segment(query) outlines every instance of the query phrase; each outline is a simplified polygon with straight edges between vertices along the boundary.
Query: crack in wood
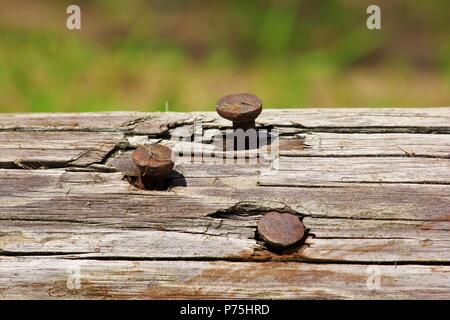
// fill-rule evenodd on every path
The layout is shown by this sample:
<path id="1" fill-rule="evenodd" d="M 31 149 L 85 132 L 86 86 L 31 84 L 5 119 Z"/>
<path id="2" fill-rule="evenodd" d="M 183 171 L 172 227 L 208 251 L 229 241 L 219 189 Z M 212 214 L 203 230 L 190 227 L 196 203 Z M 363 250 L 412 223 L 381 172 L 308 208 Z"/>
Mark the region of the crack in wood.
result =
<path id="1" fill-rule="evenodd" d="M 219 210 L 215 212 L 207 215 L 214 218 L 219 218 L 232 219 L 257 216 L 258 217 L 267 212 L 274 211 L 293 214 L 298 215 L 301 219 L 303 216 L 303 214 L 296 211 L 286 204 L 281 202 L 277 202 L 249 201 L 239 201 L 235 203 L 235 204 L 228 208 Z"/>

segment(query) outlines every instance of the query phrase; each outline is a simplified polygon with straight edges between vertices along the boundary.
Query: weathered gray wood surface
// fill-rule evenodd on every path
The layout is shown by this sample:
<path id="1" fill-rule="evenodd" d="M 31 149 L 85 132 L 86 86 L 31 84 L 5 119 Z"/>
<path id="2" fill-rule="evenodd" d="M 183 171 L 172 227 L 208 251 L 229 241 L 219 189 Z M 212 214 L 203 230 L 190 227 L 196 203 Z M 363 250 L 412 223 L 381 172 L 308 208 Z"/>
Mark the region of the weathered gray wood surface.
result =
<path id="1" fill-rule="evenodd" d="M 0 114 L 0 298 L 391 298 L 450 298 L 450 108 L 427 109 L 313 109 L 265 110 L 257 120 L 259 127 L 279 130 L 279 170 L 274 172 L 261 163 L 231 163 L 193 162 L 192 157 L 203 150 L 213 150 L 219 159 L 230 155 L 216 147 L 211 139 L 214 134 L 230 127 L 230 123 L 211 113 L 102 113 L 80 114 Z M 168 191 L 140 190 L 131 185 L 117 168 L 117 163 L 130 157 L 130 150 L 139 144 L 156 142 L 191 151 L 179 159 L 171 177 L 173 185 Z M 308 231 L 304 244 L 279 252 L 268 249 L 256 234 L 256 224 L 262 214 L 271 210 L 294 213 L 301 217 Z M 178 142 L 177 135 L 187 132 L 195 137 L 193 142 Z M 193 125 L 195 120 L 202 122 L 201 136 L 195 136 Z M 74 269 L 80 286 L 73 286 Z"/>

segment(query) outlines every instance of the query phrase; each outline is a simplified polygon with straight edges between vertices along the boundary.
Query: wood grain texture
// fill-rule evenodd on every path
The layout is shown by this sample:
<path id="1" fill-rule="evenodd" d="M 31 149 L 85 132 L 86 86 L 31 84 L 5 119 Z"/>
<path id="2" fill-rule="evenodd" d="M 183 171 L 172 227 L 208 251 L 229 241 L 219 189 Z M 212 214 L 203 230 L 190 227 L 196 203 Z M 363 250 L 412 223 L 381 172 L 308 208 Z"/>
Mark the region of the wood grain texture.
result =
<path id="1" fill-rule="evenodd" d="M 25 167 L 29 166 L 40 167 L 53 167 L 57 166 L 61 167 L 70 165 L 79 166 L 86 166 L 91 164 L 101 162 L 119 143 L 124 142 L 122 133 L 102 132 L 30 132 L 4 131 L 0 133 L 0 167 Z"/>
<path id="2" fill-rule="evenodd" d="M 357 108 L 335 108 L 309 109 L 301 108 L 288 110 L 272 109 L 264 109 L 262 113 L 257 120 L 257 124 L 261 125 L 306 128 L 326 128 L 333 129 L 370 128 L 391 131 L 396 128 L 402 131 L 413 130 L 435 132 L 450 132 L 450 108 L 381 108 L 377 109 Z M 42 130 L 111 131 L 135 130 L 135 134 L 153 134 L 163 131 L 176 124 L 184 124 L 193 123 L 196 119 L 202 121 L 205 128 L 212 127 L 230 127 L 230 122 L 219 117 L 216 113 L 210 112 L 178 113 L 173 112 L 159 113 L 117 112 L 113 113 L 76 113 L 54 114 L 0 114 L 0 130 Z"/>
<path id="3" fill-rule="evenodd" d="M 280 156 L 303 157 L 317 156 L 324 157 L 376 157 L 380 156 L 401 157 L 419 157 L 450 158 L 450 135 L 444 134 L 434 134 L 380 133 L 367 134 L 355 133 L 351 134 L 320 132 L 310 132 L 302 134 L 290 132 L 282 135 L 277 139 Z M 223 150 L 223 145 L 221 141 L 213 142 L 215 138 L 219 138 L 221 131 L 216 129 L 206 129 L 202 141 L 181 141 L 176 137 L 171 136 L 172 140 L 150 139 L 146 136 L 138 135 L 127 137 L 127 142 L 132 146 L 149 143 L 160 143 L 168 146 L 176 152 L 184 151 L 186 153 L 198 155 L 203 154 L 208 155 L 212 153 L 218 158 L 227 157 L 227 152 Z M 236 151 L 235 155 L 244 154 L 252 158 L 263 150 Z M 189 137 L 189 132 L 185 132 L 184 137 Z M 271 150 L 271 146 L 267 146 L 267 153 Z"/>
<path id="4" fill-rule="evenodd" d="M 450 261 L 448 208 L 450 199 L 450 188 L 446 186 L 429 186 L 425 191 L 423 185 L 386 186 L 354 185 L 343 188 L 308 188 L 300 189 L 286 188 L 176 187 L 169 191 L 142 191 L 131 186 L 120 173 L 67 172 L 63 170 L 1 170 L 0 175 L 9 188 L 0 195 L 0 204 L 3 232 L 0 249 L 11 254 L 42 253 L 48 252 L 100 257 L 197 258 L 249 259 L 371 261 L 402 261 L 431 262 Z M 255 235 L 257 222 L 263 213 L 271 210 L 292 211 L 303 217 L 309 232 L 304 245 L 297 250 L 290 249 L 280 254 L 272 254 Z"/>
<path id="5" fill-rule="evenodd" d="M 319 109 L 302 109 L 280 110 L 274 110 L 265 114 L 259 122 L 265 124 L 277 125 L 290 127 L 319 128 L 332 128 L 336 130 L 351 128 L 374 128 L 378 127 L 381 131 L 396 128 L 408 128 L 413 129 L 428 128 L 430 131 L 435 130 L 448 130 L 450 117 L 450 108 L 378 108 L 374 109 L 362 108 L 323 108 Z"/>
<path id="6" fill-rule="evenodd" d="M 259 151 L 224 151 L 214 138 L 231 124 L 212 113 L 100 113 L 78 114 L 0 114 L 0 298 L 90 299 L 135 298 L 356 298 L 450 299 L 450 108 L 433 109 L 321 109 L 265 110 L 258 120 L 259 126 L 279 130 L 279 171 L 269 170 L 273 162 L 258 159 Z M 139 190 L 130 184 L 127 177 L 131 151 L 138 145 L 157 142 L 185 152 L 177 157 L 175 169 L 165 180 L 171 187 L 165 191 Z M 257 235 L 256 224 L 263 214 L 271 210 L 299 215 L 308 231 L 301 244 L 282 250 L 273 250 Z M 80 288 L 72 288 L 69 283 L 74 270 L 80 273 Z M 371 283 L 374 270 L 380 275 L 381 286 L 374 288 Z M 249 159 L 240 163 L 233 158 L 246 153 Z M 195 120 L 202 120 L 203 127 L 193 126 Z M 188 135 L 190 140 L 178 141 Z"/>
<path id="7" fill-rule="evenodd" d="M 228 155 L 216 144 L 172 140 L 150 139 L 146 136 L 136 135 L 125 137 L 122 133 L 104 132 L 74 132 L 70 131 L 54 132 L 38 132 L 2 131 L 0 135 L 0 167 L 9 168 L 24 166 L 62 167 L 71 165 L 76 166 L 85 166 L 102 161 L 115 148 L 126 148 L 148 143 L 161 143 L 170 147 L 176 152 L 182 152 L 195 155 L 209 155 L 213 153 L 216 158 L 211 161 L 217 163 Z M 294 157 L 368 157 L 372 156 L 421 157 L 450 158 L 450 136 L 444 134 L 436 135 L 414 134 L 346 134 L 324 133 L 299 134 L 289 137 L 279 137 L 279 155 Z M 234 152 L 235 156 L 244 155 L 256 158 L 260 150 Z"/>
<path id="8" fill-rule="evenodd" d="M 404 157 L 400 158 L 372 157 L 333 158 L 315 157 L 303 158 L 285 157 L 281 157 L 279 166 L 281 170 L 277 171 L 263 170 L 259 182 L 260 185 L 271 186 L 278 185 L 282 186 L 303 185 L 319 185 L 341 183 L 407 183 L 450 184 L 450 159 L 444 159 L 434 158 L 428 159 Z"/>
<path id="9" fill-rule="evenodd" d="M 181 261 L 115 261 L 75 260 L 59 258 L 8 257 L 0 259 L 0 298 L 16 298 L 31 297 L 45 299 L 181 299 L 213 299 L 220 297 L 231 299 L 300 299 L 375 299 L 443 299 L 448 298 L 450 284 L 448 280 L 449 266 L 421 266 L 407 265 L 401 266 L 314 264 L 284 263 L 277 262 L 267 263 Z M 379 274 L 379 286 L 369 277 L 374 274 Z M 76 273 L 80 275 L 79 288 L 73 278 Z"/>
<path id="10" fill-rule="evenodd" d="M 290 138 L 281 137 L 280 146 L 280 155 L 285 156 L 313 156 L 332 157 L 369 156 L 395 156 L 399 157 L 403 156 L 416 157 L 437 157 L 450 158 L 450 135 L 444 134 L 416 134 L 394 133 L 351 134 L 339 133 L 313 132 L 315 133 L 297 134 Z"/>

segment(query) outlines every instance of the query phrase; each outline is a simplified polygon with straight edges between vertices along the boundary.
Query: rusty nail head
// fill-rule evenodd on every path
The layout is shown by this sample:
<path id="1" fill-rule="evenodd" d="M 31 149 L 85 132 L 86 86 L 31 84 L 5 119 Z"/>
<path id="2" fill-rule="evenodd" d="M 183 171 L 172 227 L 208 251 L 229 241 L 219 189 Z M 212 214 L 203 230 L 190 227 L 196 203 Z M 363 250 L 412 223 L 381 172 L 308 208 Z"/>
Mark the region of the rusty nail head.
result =
<path id="1" fill-rule="evenodd" d="M 284 248 L 294 244 L 301 240 L 304 236 L 305 229 L 303 224 L 300 220 L 298 216 L 289 213 L 269 212 L 262 217 L 258 223 L 258 232 L 265 242 L 266 241 L 271 246 Z"/>
<path id="2" fill-rule="evenodd" d="M 241 93 L 237 94 L 233 94 L 225 96 L 218 100 L 216 106 L 216 110 L 220 116 L 233 122 L 233 128 L 246 130 L 251 128 L 255 129 L 255 119 L 258 117 L 262 110 L 262 101 L 255 95 L 247 93 Z"/>
<path id="3" fill-rule="evenodd" d="M 155 178 L 155 181 L 161 180 L 173 169 L 174 165 L 171 157 L 172 155 L 172 150 L 164 145 L 156 144 L 147 145 L 139 146 L 133 151 L 132 156 L 134 162 L 139 169 L 143 178 L 145 176 Z"/>

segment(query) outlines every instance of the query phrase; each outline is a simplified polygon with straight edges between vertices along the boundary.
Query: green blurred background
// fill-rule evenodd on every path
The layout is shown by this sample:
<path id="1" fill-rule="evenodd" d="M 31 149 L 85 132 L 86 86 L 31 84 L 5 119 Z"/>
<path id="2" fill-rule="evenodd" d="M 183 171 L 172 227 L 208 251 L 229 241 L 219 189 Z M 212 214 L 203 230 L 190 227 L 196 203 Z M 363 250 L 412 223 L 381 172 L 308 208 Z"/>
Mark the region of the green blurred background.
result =
<path id="1" fill-rule="evenodd" d="M 32 0 L 0 0 L 0 112 L 104 111 L 111 110 L 163 111 L 167 105 L 171 111 L 213 110 L 216 100 L 223 95 L 235 92 L 252 92 L 261 97 L 265 105 L 272 107 L 365 106 L 369 107 L 450 106 L 450 0 L 415 1 L 411 0 L 345 0 L 297 1 L 270 0 L 191 1 L 187 0 L 129 1 L 95 0 L 90 1 Z M 382 12 L 382 31 L 373 31 L 366 29 L 366 7 L 371 4 L 379 4 Z M 70 3 L 81 6 L 82 29 L 77 31 L 66 30 L 66 8 Z"/>

